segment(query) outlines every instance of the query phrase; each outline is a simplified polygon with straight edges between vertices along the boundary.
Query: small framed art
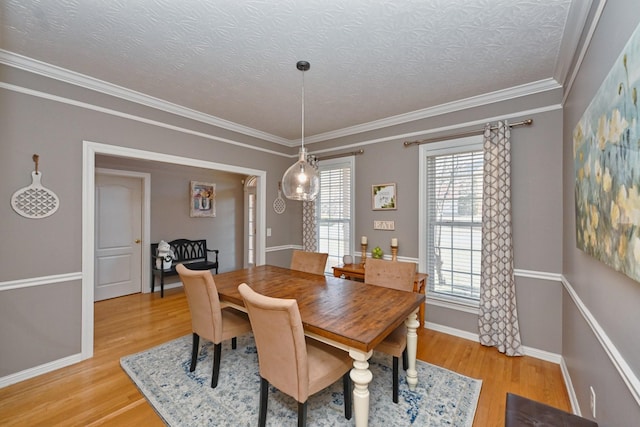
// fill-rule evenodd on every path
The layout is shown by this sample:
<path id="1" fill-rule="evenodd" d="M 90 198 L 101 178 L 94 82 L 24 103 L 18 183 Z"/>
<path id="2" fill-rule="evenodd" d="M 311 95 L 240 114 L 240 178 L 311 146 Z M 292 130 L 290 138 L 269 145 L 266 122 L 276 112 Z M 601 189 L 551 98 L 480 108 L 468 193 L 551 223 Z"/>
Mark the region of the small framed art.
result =
<path id="1" fill-rule="evenodd" d="M 393 210 L 397 209 L 397 204 L 396 183 L 388 183 L 386 184 L 382 184 L 372 185 L 372 210 Z"/>
<path id="2" fill-rule="evenodd" d="M 216 217 L 215 196 L 215 183 L 210 183 L 195 181 L 190 181 L 190 217 Z"/>

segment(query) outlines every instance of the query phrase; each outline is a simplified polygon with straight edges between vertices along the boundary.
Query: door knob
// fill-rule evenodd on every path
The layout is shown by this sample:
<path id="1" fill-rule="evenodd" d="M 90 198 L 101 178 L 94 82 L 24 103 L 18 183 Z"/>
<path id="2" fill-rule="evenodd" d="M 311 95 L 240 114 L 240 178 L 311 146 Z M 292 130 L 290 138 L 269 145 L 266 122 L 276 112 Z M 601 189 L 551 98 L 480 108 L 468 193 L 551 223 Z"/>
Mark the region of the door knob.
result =
<path id="1" fill-rule="evenodd" d="M 138 244 L 142 242 L 141 241 L 140 239 L 136 239 L 135 242 L 136 243 Z"/>

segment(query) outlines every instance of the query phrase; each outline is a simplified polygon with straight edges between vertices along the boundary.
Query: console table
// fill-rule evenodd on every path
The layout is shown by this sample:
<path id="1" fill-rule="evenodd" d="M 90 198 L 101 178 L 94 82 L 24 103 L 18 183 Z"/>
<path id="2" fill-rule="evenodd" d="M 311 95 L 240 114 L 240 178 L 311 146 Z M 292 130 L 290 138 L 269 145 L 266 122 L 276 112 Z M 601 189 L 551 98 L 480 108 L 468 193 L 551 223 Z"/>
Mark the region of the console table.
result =
<path id="1" fill-rule="evenodd" d="M 364 281 L 365 273 L 365 267 L 361 264 L 340 264 L 340 265 L 332 267 L 334 276 L 337 277 L 342 277 L 353 280 L 357 280 L 358 279 Z M 428 275 L 424 273 L 416 273 L 416 276 L 414 280 L 414 286 L 413 291 L 421 294 L 425 294 L 426 286 L 426 279 Z M 420 305 L 419 312 L 419 318 L 421 326 L 424 327 L 425 304 L 424 302 Z"/>

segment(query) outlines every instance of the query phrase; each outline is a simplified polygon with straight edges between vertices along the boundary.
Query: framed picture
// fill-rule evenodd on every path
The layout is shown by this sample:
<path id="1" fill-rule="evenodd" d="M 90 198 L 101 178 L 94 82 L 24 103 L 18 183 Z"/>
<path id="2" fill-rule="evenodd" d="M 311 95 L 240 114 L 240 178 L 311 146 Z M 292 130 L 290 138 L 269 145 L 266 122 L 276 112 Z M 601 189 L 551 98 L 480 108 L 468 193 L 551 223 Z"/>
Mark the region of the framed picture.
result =
<path id="1" fill-rule="evenodd" d="M 210 183 L 195 181 L 190 181 L 190 195 L 189 199 L 190 207 L 190 217 L 216 217 L 215 198 L 215 183 Z"/>
<path id="2" fill-rule="evenodd" d="M 389 183 L 385 184 L 372 185 L 372 210 L 393 210 L 397 209 L 396 183 Z"/>

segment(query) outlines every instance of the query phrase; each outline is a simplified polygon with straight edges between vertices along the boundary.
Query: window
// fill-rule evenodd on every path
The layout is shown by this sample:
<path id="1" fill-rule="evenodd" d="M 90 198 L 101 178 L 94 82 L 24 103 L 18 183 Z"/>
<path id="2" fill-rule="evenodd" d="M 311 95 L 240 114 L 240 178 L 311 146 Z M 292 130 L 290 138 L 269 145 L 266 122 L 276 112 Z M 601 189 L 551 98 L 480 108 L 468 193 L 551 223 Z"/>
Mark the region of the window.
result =
<path id="1" fill-rule="evenodd" d="M 421 223 L 420 262 L 429 275 L 427 285 L 430 296 L 456 299 L 473 303 L 479 301 L 481 264 L 482 230 L 482 201 L 483 163 L 482 136 L 473 137 L 420 146 L 422 184 L 421 192 Z"/>
<path id="2" fill-rule="evenodd" d="M 343 255 L 352 253 L 353 207 L 353 191 L 354 185 L 353 178 L 354 158 L 352 157 L 326 160 L 319 161 L 320 192 L 316 200 L 316 230 L 319 251 L 329 253 L 326 269 L 326 273 L 332 273 L 331 267 L 341 263 Z"/>

